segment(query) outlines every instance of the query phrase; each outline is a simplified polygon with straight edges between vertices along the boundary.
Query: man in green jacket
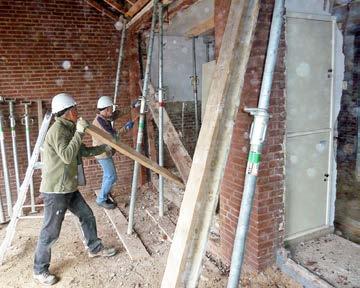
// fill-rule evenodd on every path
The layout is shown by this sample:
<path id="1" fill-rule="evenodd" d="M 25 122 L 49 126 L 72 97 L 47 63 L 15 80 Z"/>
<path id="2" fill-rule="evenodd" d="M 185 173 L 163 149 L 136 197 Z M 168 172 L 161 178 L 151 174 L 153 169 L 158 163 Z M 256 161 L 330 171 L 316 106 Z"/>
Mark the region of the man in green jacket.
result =
<path id="1" fill-rule="evenodd" d="M 60 233 L 62 223 L 67 209 L 79 218 L 83 234 L 88 251 L 89 257 L 96 257 L 98 256 L 109 257 L 116 254 L 115 248 L 105 248 L 97 235 L 97 231 L 95 218 L 91 209 L 87 204 L 78 190 L 78 164 L 81 163 L 81 156 L 94 156 L 106 152 L 110 147 L 103 145 L 89 148 L 82 144 L 82 140 L 85 130 L 90 124 L 86 121 L 78 118 L 78 114 L 75 100 L 68 94 L 62 93 L 55 96 L 52 100 L 52 112 L 57 117 L 54 123 L 48 130 L 44 143 L 42 176 L 42 180 L 40 188 L 44 201 L 44 221 L 40 234 L 35 254 L 34 265 L 34 278 L 42 284 L 53 285 L 59 280 L 55 275 L 50 274 L 49 270 L 51 255 L 51 248 L 58 238 Z"/>

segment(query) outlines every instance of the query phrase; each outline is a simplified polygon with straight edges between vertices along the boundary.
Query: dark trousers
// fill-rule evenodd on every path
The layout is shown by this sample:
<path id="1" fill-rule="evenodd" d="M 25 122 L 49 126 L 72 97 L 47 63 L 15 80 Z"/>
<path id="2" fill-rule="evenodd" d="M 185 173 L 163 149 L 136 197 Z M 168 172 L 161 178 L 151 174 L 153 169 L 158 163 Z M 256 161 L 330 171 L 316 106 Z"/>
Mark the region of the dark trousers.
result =
<path id="1" fill-rule="evenodd" d="M 97 252 L 103 248 L 101 241 L 97 236 L 97 231 L 95 218 L 92 211 L 83 198 L 79 191 L 65 194 L 46 193 L 42 193 L 44 200 L 44 220 L 37 245 L 34 262 L 34 274 L 41 274 L 49 269 L 51 256 L 51 247 L 59 237 L 61 227 L 65 214 L 68 209 L 79 218 L 86 245 L 91 252 Z"/>

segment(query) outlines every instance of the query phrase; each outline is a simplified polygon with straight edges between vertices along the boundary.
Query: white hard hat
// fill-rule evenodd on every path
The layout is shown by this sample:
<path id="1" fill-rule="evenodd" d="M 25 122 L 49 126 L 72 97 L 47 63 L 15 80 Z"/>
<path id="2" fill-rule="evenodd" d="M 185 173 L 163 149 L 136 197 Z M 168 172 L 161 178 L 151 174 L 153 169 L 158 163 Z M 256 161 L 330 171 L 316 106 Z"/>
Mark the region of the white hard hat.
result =
<path id="1" fill-rule="evenodd" d="M 113 102 L 111 98 L 107 96 L 101 96 L 98 101 L 97 104 L 97 108 L 99 109 L 103 109 L 108 107 L 113 106 Z"/>
<path id="2" fill-rule="evenodd" d="M 76 103 L 74 99 L 70 94 L 64 93 L 60 93 L 53 97 L 51 105 L 53 114 L 61 111 L 65 109 L 76 105 Z"/>

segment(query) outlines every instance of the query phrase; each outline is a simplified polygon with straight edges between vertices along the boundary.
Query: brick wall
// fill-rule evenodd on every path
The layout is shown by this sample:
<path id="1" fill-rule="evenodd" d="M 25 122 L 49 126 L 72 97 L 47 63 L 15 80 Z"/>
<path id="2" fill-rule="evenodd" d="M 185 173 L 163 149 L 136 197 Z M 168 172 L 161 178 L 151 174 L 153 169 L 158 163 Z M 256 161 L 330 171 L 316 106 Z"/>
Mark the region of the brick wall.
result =
<path id="1" fill-rule="evenodd" d="M 263 151 L 263 155 L 256 190 L 246 248 L 245 263 L 248 269 L 259 271 L 274 263 L 276 250 L 283 242 L 283 221 L 284 165 L 284 155 L 283 146 L 285 129 L 284 66 L 283 62 L 285 45 L 283 36 L 279 50 L 277 65 L 274 77 L 270 103 L 270 113 L 272 117 L 269 122 L 266 142 Z M 253 44 L 245 78 L 244 86 L 241 98 L 241 102 L 235 124 L 229 156 L 221 188 L 220 203 L 220 245 L 216 248 L 212 247 L 214 253 L 226 264 L 230 264 L 232 250 L 242 195 L 249 145 L 249 135 L 251 123 L 253 118 L 243 111 L 244 106 L 256 108 L 260 90 L 273 6 L 274 0 L 261 1 L 260 11 Z M 224 28 L 219 23 L 226 22 L 228 8 L 223 1 L 216 1 L 215 12 L 215 37 L 216 47 L 220 46 Z M 222 14 L 224 18 L 218 17 Z"/>
<path id="2" fill-rule="evenodd" d="M 91 121 L 95 115 L 97 98 L 101 95 L 113 96 L 120 33 L 114 29 L 113 22 L 100 14 L 81 0 L 73 1 L 38 1 L 34 0 L 24 1 L 17 0 L 13 1 L 1 1 L 0 8 L 0 94 L 4 97 L 17 99 L 16 112 L 17 122 L 23 114 L 23 108 L 18 103 L 22 100 L 42 99 L 47 108 L 54 94 L 65 91 L 72 94 L 78 103 L 80 115 Z M 122 156 L 115 156 L 119 179 L 116 190 L 129 188 L 132 168 L 132 161 Z M 85 160 L 85 171 L 88 182 L 87 190 L 99 188 L 101 175 L 99 167 L 94 158 Z M 18 135 L 18 150 L 21 175 L 22 179 L 26 169 L 26 164 L 24 128 L 18 124 L 16 131 Z M 123 106 L 128 106 L 130 102 L 127 90 L 128 71 L 125 66 L 121 80 L 121 94 L 118 98 L 118 105 Z M 13 194 L 15 195 L 14 173 L 12 161 L 11 144 L 8 126 L 5 129 L 7 152 Z M 31 117 L 35 119 L 31 135 L 32 148 L 37 138 L 37 113 L 35 105 L 31 110 Z M 0 191 L 3 203 L 5 202 L 2 167 L 0 171 Z M 128 145 L 132 143 L 131 135 L 124 135 L 123 139 Z M 2 103 L 0 107 L 7 118 L 9 109 Z M 38 192 L 39 172 L 36 177 L 36 190 Z M 85 139 L 87 144 L 92 143 L 88 135 Z M 126 121 L 129 116 L 121 120 Z"/>
<path id="3" fill-rule="evenodd" d="M 337 127 L 338 131 L 337 148 L 337 182 L 335 222 L 336 228 L 342 231 L 345 237 L 358 243 L 360 238 L 357 232 L 358 220 L 360 216 L 359 207 L 360 199 L 359 188 L 360 190 L 359 171 L 356 171 L 358 150 L 358 138 L 360 86 L 359 76 L 360 50 L 360 32 L 359 27 L 360 3 L 354 2 L 334 8 L 333 14 L 337 17 L 338 26 L 343 35 L 343 51 L 345 58 L 345 67 L 344 80 L 347 84 L 342 91 L 341 105 L 338 117 L 338 123 Z"/>

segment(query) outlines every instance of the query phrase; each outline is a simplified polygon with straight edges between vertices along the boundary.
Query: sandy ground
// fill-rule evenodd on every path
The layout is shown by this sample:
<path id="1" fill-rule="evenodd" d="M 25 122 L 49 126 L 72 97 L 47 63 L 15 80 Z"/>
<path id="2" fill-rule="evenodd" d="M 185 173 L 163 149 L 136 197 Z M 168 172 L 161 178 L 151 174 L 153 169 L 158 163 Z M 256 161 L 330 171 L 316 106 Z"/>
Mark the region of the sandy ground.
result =
<path id="1" fill-rule="evenodd" d="M 335 287 L 347 287 L 360 288 L 360 245 L 347 240 L 337 235 L 332 234 L 318 239 L 305 242 L 298 244 L 293 253 L 293 259 L 312 272 L 328 282 Z"/>
<path id="2" fill-rule="evenodd" d="M 60 281 L 54 287 L 132 287 L 160 287 L 162 276 L 166 263 L 167 255 L 171 244 L 150 217 L 146 214 L 145 209 L 149 205 L 155 205 L 154 193 L 145 190 L 138 198 L 135 220 L 135 229 L 151 256 L 135 262 L 130 259 L 118 238 L 109 220 L 103 210 L 95 205 L 93 195 L 86 195 L 87 201 L 92 208 L 97 220 L 99 236 L 105 244 L 116 247 L 120 253 L 111 258 L 89 258 L 80 237 L 80 232 L 76 223 L 77 219 L 70 214 L 65 218 L 59 240 L 53 247 L 50 271 L 60 277 Z M 32 271 L 33 255 L 42 221 L 40 218 L 19 220 L 17 228 L 17 232 L 4 264 L 0 269 L 0 288 L 30 287 L 41 287 L 32 280 Z M 275 268 L 270 268 L 264 272 L 257 275 L 245 274 L 242 279 L 242 287 L 301 287 L 285 276 Z M 228 275 L 220 270 L 206 258 L 203 264 L 203 272 L 200 279 L 199 287 L 226 287 Z M 122 197 L 116 199 L 120 205 L 120 209 L 126 214 L 128 197 Z M 170 204 L 168 213 L 171 220 L 176 219 L 178 208 Z M 5 235 L 5 226 L 0 226 L 0 240 Z"/>

